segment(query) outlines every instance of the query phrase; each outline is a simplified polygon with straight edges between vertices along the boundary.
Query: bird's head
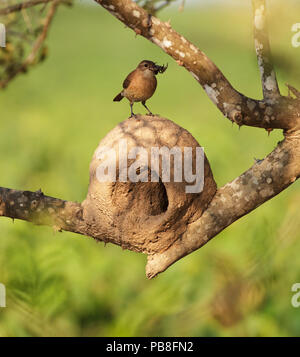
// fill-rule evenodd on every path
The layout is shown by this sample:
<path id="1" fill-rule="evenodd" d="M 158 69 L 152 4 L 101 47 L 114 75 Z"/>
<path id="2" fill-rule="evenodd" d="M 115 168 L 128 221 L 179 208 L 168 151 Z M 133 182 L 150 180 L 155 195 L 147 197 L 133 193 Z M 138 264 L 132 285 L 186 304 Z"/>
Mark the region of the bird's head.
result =
<path id="1" fill-rule="evenodd" d="M 156 75 L 159 73 L 163 73 L 167 68 L 167 66 L 160 66 L 153 62 L 148 60 L 143 60 L 143 61 L 139 63 L 138 68 L 139 69 L 142 71 L 150 71 L 154 73 Z"/>

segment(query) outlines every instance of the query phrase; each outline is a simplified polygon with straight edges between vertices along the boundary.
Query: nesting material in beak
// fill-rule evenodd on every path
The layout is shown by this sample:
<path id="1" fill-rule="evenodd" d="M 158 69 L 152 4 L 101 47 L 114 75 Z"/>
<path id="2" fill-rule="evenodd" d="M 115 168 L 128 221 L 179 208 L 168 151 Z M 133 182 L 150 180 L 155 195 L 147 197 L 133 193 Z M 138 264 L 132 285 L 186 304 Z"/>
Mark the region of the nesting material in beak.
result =
<path id="1" fill-rule="evenodd" d="M 168 63 L 166 66 L 164 64 L 163 66 L 155 65 L 155 69 L 154 73 L 156 74 L 160 73 L 164 73 L 168 67 Z"/>

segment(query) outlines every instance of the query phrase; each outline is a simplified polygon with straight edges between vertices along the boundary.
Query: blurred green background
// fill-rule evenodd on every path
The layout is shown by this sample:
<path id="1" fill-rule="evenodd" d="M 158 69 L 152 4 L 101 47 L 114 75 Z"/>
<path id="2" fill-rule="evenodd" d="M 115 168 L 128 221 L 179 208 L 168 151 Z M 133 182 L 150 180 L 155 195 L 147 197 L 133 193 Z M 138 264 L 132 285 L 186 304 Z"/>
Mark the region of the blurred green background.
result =
<path id="1" fill-rule="evenodd" d="M 95 242 L 91 239 L 69 233 L 54 233 L 51 228 L 34 226 L 29 223 L 0 218 L 0 282 L 7 286 L 7 308 L 0 308 L 0 336 L 296 336 L 300 334 L 300 310 L 291 306 L 291 286 L 300 280 L 300 263 L 298 257 L 300 246 L 299 182 L 281 194 L 228 228 L 204 247 L 178 262 L 154 280 L 147 281 L 144 270 L 146 256 L 122 250 L 118 247 Z M 18 76 L 0 95 L 0 154 L 1 186 L 24 190 L 42 190 L 47 195 L 81 202 L 87 193 L 89 163 L 101 137 L 130 115 L 128 102 L 113 103 L 112 99 L 120 90 L 123 79 L 141 60 L 147 59 L 170 64 L 167 72 L 160 76 L 156 94 L 148 103 L 151 110 L 168 118 L 190 131 L 204 148 L 219 186 L 233 179 L 254 164 L 254 158 L 264 158 L 282 138 L 281 132 L 272 132 L 270 136 L 263 130 L 246 127 L 239 129 L 223 118 L 191 75 L 153 44 L 139 37 L 99 6 L 77 1 L 73 8 L 59 8 L 48 38 L 49 58 L 27 75 Z M 217 3 L 210 7 L 198 2 L 178 13 L 180 3 L 163 11 L 158 15 L 165 21 L 171 18 L 171 25 L 206 53 L 219 67 L 238 90 L 251 97 L 261 98 L 261 87 L 253 45 L 251 1 Z M 299 1 L 269 1 L 271 42 L 282 93 L 287 94 L 284 82 L 300 87 L 300 48 L 293 48 L 291 26 L 300 20 Z M 136 104 L 136 112 L 146 112 L 140 104 Z"/>

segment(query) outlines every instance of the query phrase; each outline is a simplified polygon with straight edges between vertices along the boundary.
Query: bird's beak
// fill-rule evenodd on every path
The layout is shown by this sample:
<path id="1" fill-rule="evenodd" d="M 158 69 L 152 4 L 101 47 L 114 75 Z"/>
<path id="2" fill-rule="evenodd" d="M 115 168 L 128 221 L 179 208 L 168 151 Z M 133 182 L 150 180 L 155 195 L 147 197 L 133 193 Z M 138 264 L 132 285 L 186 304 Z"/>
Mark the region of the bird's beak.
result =
<path id="1" fill-rule="evenodd" d="M 159 70 L 159 66 L 155 64 L 155 66 L 154 64 L 152 68 L 151 68 L 154 73 L 157 74 L 158 74 Z"/>

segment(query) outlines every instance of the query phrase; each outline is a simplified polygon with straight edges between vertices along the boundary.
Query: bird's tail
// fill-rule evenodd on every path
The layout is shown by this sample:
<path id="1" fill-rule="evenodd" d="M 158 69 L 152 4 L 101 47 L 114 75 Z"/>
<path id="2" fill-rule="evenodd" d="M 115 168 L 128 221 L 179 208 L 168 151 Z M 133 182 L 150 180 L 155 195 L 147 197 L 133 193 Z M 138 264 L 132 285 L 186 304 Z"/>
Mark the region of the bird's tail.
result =
<path id="1" fill-rule="evenodd" d="M 123 99 L 123 95 L 121 91 L 113 100 L 114 101 L 121 101 Z"/>

